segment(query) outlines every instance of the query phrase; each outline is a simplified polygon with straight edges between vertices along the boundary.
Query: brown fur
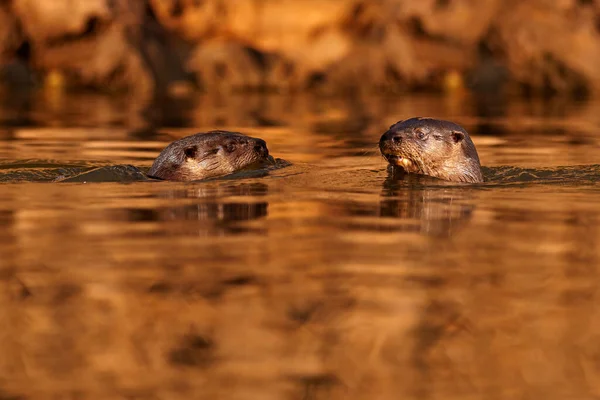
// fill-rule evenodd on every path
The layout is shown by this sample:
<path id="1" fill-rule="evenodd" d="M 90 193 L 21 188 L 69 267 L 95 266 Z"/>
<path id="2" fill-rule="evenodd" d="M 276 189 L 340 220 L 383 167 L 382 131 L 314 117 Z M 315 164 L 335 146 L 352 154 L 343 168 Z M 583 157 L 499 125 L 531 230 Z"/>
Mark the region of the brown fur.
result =
<path id="1" fill-rule="evenodd" d="M 398 167 L 409 173 L 426 175 L 450 181 L 475 183 L 483 182 L 478 154 L 475 147 L 466 130 L 453 122 L 427 118 L 411 118 L 394 124 L 381 138 L 379 144 L 381 153 L 393 167 Z"/>
<path id="2" fill-rule="evenodd" d="M 266 144 L 262 139 L 250 137 L 237 132 L 219 131 L 212 131 L 205 133 L 200 133 L 174 141 L 163 150 L 154 162 L 149 172 L 149 176 L 167 180 L 186 181 L 196 180 L 225 175 L 259 164 L 268 160 L 269 156 Z"/>

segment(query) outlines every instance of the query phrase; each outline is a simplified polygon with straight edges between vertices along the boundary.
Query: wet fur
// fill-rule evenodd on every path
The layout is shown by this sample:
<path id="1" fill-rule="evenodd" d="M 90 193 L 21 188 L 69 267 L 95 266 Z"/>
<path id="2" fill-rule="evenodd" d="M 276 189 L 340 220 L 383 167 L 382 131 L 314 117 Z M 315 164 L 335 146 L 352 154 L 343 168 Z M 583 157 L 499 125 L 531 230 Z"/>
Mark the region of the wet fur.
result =
<path id="1" fill-rule="evenodd" d="M 475 147 L 467 132 L 460 126 L 452 122 L 428 118 L 411 118 L 392 125 L 388 131 L 381 137 L 379 145 L 381 153 L 393 165 L 393 161 L 389 158 L 392 154 L 412 161 L 412 166 L 394 166 L 403 169 L 407 172 L 426 175 L 450 181 L 474 183 L 483 182 L 479 158 Z M 423 139 L 418 137 L 419 133 L 426 135 Z M 401 139 L 395 143 L 394 138 Z"/>
<path id="2" fill-rule="evenodd" d="M 166 147 L 155 160 L 149 172 L 149 176 L 167 180 L 186 181 L 203 179 L 211 177 L 227 175 L 267 160 L 268 156 L 268 151 L 265 143 L 262 139 L 254 138 L 236 132 L 220 131 L 210 131 L 189 136 L 173 142 Z"/>

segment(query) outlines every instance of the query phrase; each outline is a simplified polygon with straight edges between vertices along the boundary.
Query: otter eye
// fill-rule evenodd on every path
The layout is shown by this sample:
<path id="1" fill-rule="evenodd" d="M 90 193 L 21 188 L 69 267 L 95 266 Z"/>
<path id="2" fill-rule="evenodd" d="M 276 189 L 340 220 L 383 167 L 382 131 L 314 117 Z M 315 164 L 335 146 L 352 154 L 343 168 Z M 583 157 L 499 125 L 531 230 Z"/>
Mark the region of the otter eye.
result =
<path id="1" fill-rule="evenodd" d="M 427 136 L 425 132 L 420 130 L 417 130 L 415 133 L 417 137 L 417 138 L 422 140 L 426 138 L 426 136 Z"/>

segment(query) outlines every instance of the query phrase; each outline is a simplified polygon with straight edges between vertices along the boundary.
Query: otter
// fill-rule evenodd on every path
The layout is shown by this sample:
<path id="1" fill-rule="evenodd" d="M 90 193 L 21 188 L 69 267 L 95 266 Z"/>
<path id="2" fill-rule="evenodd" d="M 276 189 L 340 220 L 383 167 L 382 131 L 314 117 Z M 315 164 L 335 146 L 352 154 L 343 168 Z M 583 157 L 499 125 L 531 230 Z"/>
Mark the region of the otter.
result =
<path id="1" fill-rule="evenodd" d="M 247 136 L 238 132 L 233 132 L 216 130 L 208 132 L 196 134 L 174 141 L 165 148 L 155 160 L 148 173 L 148 177 L 166 180 L 181 181 L 189 181 L 227 175 L 242 170 L 262 166 L 273 162 L 264 140 Z"/>
<path id="2" fill-rule="evenodd" d="M 379 142 L 380 152 L 389 163 L 393 172 L 397 168 L 404 172 L 425 175 L 448 181 L 472 183 L 478 183 L 483 182 L 479 158 L 475 146 L 465 129 L 453 122 L 430 118 L 416 117 L 394 123 L 382 136 Z"/>
<path id="3" fill-rule="evenodd" d="M 43 180 L 47 180 L 55 182 L 130 182 L 154 180 L 193 181 L 209 178 L 222 177 L 246 170 L 263 175 L 270 169 L 285 167 L 291 165 L 287 161 L 274 158 L 270 155 L 264 140 L 247 136 L 238 132 L 214 130 L 209 132 L 196 134 L 174 141 L 162 150 L 147 173 L 132 165 L 114 165 L 89 168 L 59 168 L 56 172 L 59 176 L 50 176 L 46 179 L 42 176 Z M 15 181 L 15 174 L 11 173 L 7 179 Z M 20 171 L 18 177 L 24 176 Z M 0 174 L 0 182 L 4 178 Z M 75 175 L 70 174 L 75 171 Z"/>

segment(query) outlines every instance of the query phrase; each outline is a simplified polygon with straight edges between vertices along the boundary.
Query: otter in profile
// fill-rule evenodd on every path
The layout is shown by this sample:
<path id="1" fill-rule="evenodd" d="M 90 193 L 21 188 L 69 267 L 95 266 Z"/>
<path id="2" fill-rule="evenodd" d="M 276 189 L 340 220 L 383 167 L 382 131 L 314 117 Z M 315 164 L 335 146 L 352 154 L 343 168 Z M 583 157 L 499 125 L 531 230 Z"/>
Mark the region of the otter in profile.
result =
<path id="1" fill-rule="evenodd" d="M 155 160 L 148 173 L 148 177 L 179 181 L 188 181 L 227 175 L 245 169 L 262 166 L 271 161 L 265 140 L 247 136 L 237 132 L 219 131 L 211 131 L 206 133 L 200 133 L 177 140 L 168 145 Z"/>
<path id="2" fill-rule="evenodd" d="M 380 151 L 384 158 L 389 162 L 393 169 L 398 168 L 404 172 L 425 175 L 449 181 L 473 183 L 483 182 L 479 158 L 475 147 L 467 132 L 460 126 L 452 122 L 430 118 L 417 117 L 398 122 L 390 127 L 388 131 L 383 134 L 379 142 Z"/>

